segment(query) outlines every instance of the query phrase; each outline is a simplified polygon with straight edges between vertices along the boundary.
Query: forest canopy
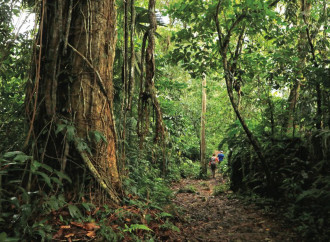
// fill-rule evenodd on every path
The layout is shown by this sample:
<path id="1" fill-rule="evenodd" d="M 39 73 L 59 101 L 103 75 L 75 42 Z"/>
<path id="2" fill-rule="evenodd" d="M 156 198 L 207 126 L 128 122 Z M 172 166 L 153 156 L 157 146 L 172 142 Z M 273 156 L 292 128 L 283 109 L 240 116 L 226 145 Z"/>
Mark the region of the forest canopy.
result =
<path id="1" fill-rule="evenodd" d="M 177 211 L 170 202 L 174 195 L 170 185 L 188 177 L 195 179 L 209 179 L 210 173 L 208 166 L 211 155 L 224 150 L 225 160 L 218 166 L 226 183 L 226 189 L 280 211 L 286 221 L 295 225 L 293 229 L 304 239 L 329 240 L 330 194 L 330 118 L 329 3 L 325 0 L 188 0 L 153 0 L 143 1 L 87 0 L 33 1 L 0 0 L 0 239 L 18 241 L 63 239 L 65 227 L 70 223 L 89 232 L 84 237 L 115 241 L 128 240 L 161 240 L 161 233 L 179 233 L 175 218 Z"/>

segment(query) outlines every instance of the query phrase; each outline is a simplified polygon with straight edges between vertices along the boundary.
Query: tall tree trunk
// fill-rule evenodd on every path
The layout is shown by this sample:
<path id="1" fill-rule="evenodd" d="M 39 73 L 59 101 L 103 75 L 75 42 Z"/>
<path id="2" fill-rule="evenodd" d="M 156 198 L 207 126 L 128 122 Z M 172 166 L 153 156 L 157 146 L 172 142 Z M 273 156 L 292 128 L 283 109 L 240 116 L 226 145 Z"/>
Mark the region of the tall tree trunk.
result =
<path id="1" fill-rule="evenodd" d="M 135 88 L 135 50 L 134 46 L 135 28 L 135 0 L 130 0 L 130 12 L 131 16 L 130 21 L 130 49 L 128 70 L 128 97 L 127 110 L 129 117 L 132 117 L 133 115 L 132 105 L 134 92 Z M 132 124 L 131 122 L 127 122 L 126 127 L 127 125 L 126 131 L 127 129 L 126 142 L 128 147 L 130 147 L 135 144 L 133 144 L 132 134 L 133 134 Z M 129 158 L 128 160 L 125 162 L 129 162 Z"/>
<path id="2" fill-rule="evenodd" d="M 325 106 L 326 111 L 326 115 L 324 117 L 324 126 L 329 128 L 327 129 L 330 129 L 330 93 L 326 91 L 325 90 L 323 94 Z"/>
<path id="3" fill-rule="evenodd" d="M 205 177 L 207 173 L 207 169 L 206 150 L 206 140 L 205 133 L 206 113 L 206 103 L 207 99 L 206 90 L 206 77 L 203 73 L 202 88 L 202 102 L 201 121 L 201 135 L 200 148 L 200 152 L 201 158 L 200 156 L 201 168 L 201 177 Z"/>
<path id="4" fill-rule="evenodd" d="M 330 130 L 330 95 L 329 91 L 323 90 L 323 94 L 322 92 L 323 98 L 323 108 L 324 112 L 323 119 L 324 128 L 328 127 Z M 319 53 L 321 54 L 323 61 L 323 66 L 322 64 L 323 69 L 326 69 L 326 61 L 328 58 L 329 51 L 325 49 Z M 327 16 L 328 16 L 327 5 L 327 1 L 325 0 L 323 2 L 323 16 Z M 326 31 L 323 31 L 323 37 L 324 41 L 326 41 L 328 36 L 327 35 Z M 330 20 L 326 17 L 325 17 L 324 26 L 328 26 L 328 20 Z"/>
<path id="5" fill-rule="evenodd" d="M 155 37 L 154 37 L 157 27 L 155 7 L 156 1 L 154 0 L 149 0 L 149 4 L 148 8 L 149 12 L 149 18 L 150 24 L 148 34 L 148 44 L 146 52 L 146 80 L 145 84 L 146 84 L 145 90 L 151 98 L 156 117 L 154 144 L 158 143 L 160 145 L 162 152 L 162 170 L 164 176 L 166 171 L 165 146 L 165 130 L 160 105 L 157 98 L 156 93 L 156 89 L 154 84 L 154 80 L 156 68 L 155 63 Z"/>
<path id="6" fill-rule="evenodd" d="M 318 129 L 322 129 L 323 127 L 322 122 L 323 118 L 322 103 L 322 94 L 321 87 L 320 83 L 316 83 L 315 87 L 317 96 L 317 105 L 316 122 L 316 128 Z"/>
<path id="7" fill-rule="evenodd" d="M 292 133 L 294 137 L 295 123 L 295 119 L 296 107 L 299 96 L 301 81 L 300 79 L 303 75 L 303 71 L 305 67 L 306 63 L 306 58 L 308 51 L 306 51 L 308 48 L 307 36 L 305 30 L 301 30 L 299 36 L 297 48 L 298 52 L 299 59 L 298 66 L 298 71 L 294 75 L 299 78 L 295 79 L 288 98 L 288 110 L 287 108 L 288 113 L 283 126 L 286 133 L 292 127 Z M 305 0 L 301 0 L 300 11 L 301 16 L 309 16 L 310 11 L 312 5 L 305 3 Z M 303 26 L 304 22 L 302 17 L 301 17 L 300 21 L 300 25 Z"/>
<path id="8" fill-rule="evenodd" d="M 148 32 L 146 32 L 143 37 L 141 50 L 140 71 L 140 78 L 138 108 L 137 129 L 137 133 L 139 137 L 139 146 L 140 150 L 142 150 L 144 141 L 144 138 L 147 132 L 148 126 L 149 116 L 144 113 L 148 113 L 147 106 L 147 101 L 149 97 L 147 95 L 144 89 L 145 85 L 144 61 L 145 59 L 145 49 L 146 43 L 148 36 Z"/>
<path id="9" fill-rule="evenodd" d="M 285 134 L 291 127 L 293 131 L 294 129 L 295 123 L 295 119 L 296 105 L 299 97 L 300 85 L 300 80 L 295 80 L 295 82 L 292 88 L 291 88 L 289 96 L 287 101 L 288 103 L 287 113 L 287 117 L 285 118 L 283 127 Z"/>
<path id="10" fill-rule="evenodd" d="M 125 0 L 127 1 L 124 1 L 124 42 L 123 57 L 122 88 L 122 94 L 123 100 L 122 98 L 121 115 L 121 140 L 120 161 L 121 169 L 123 170 L 125 166 L 126 152 L 126 129 L 127 119 L 128 101 L 129 97 L 128 96 L 129 92 L 128 75 L 128 40 L 129 36 L 128 32 L 128 12 L 129 0 Z"/>
<path id="11" fill-rule="evenodd" d="M 160 145 L 162 153 L 162 171 L 164 175 L 166 169 L 165 148 L 165 129 L 162 116 L 160 105 L 157 98 L 155 85 L 154 84 L 154 80 L 156 68 L 155 63 L 155 34 L 157 27 L 155 7 L 155 0 L 149 0 L 148 10 L 149 14 L 149 20 L 150 24 L 148 29 L 143 38 L 142 44 L 141 55 L 141 65 L 140 86 L 140 90 L 138 108 L 138 113 L 137 132 L 140 139 L 139 145 L 141 150 L 143 147 L 145 136 L 148 132 L 149 126 L 150 112 L 149 105 L 151 104 L 156 117 L 155 119 L 154 144 Z M 145 61 L 145 77 L 144 74 L 144 59 Z M 146 43 L 148 39 L 147 47 L 145 50 Z"/>
<path id="12" fill-rule="evenodd" d="M 249 140 L 261 163 L 266 176 L 268 185 L 272 188 L 274 184 L 273 183 L 271 175 L 270 170 L 267 163 L 263 153 L 260 145 L 257 139 L 250 130 L 247 125 L 241 114 L 235 101 L 232 86 L 233 79 L 232 81 L 233 76 L 229 69 L 227 61 L 226 55 L 223 54 L 222 56 L 224 72 L 225 72 L 225 79 L 227 88 L 227 92 L 233 108 L 235 112 L 237 117 L 241 124 Z"/>
<path id="13" fill-rule="evenodd" d="M 310 32 L 309 23 L 308 23 L 311 5 L 311 1 L 309 0 L 301 0 L 302 12 L 302 18 L 304 22 L 305 26 L 306 35 L 308 42 L 310 54 L 312 55 L 312 61 L 315 68 L 318 68 L 319 66 L 316 59 L 315 54 L 315 48 L 313 43 L 312 36 Z M 317 105 L 316 115 L 315 120 L 316 118 L 316 128 L 319 129 L 323 128 L 322 125 L 322 118 L 323 114 L 322 107 L 322 94 L 321 85 L 319 81 L 318 79 L 315 84 L 315 88 L 317 96 L 316 106 Z"/>
<path id="14" fill-rule="evenodd" d="M 274 143 L 275 135 L 275 126 L 276 128 L 275 124 L 274 111 L 274 104 L 271 98 L 270 91 L 268 90 L 265 91 L 267 96 L 267 101 L 269 112 L 269 118 L 271 125 L 271 139 L 272 143 Z"/>
<path id="15" fill-rule="evenodd" d="M 132 106 L 132 100 L 134 91 L 135 83 L 135 53 L 134 46 L 135 26 L 135 17 L 136 19 L 135 12 L 135 0 L 131 0 L 131 21 L 130 40 L 130 55 L 129 74 L 129 93 L 128 110 L 131 110 Z"/>
<path id="16" fill-rule="evenodd" d="M 34 63 L 36 67 L 34 91 L 28 95 L 27 105 L 34 102 L 38 104 L 28 112 L 31 121 L 35 142 L 33 142 L 36 153 L 41 160 L 55 168 L 60 167 L 78 182 L 77 164 L 84 162 L 98 183 L 109 195 L 113 202 L 118 203 L 119 199 L 116 191 L 120 190 L 121 185 L 117 168 L 115 141 L 116 143 L 113 113 L 113 65 L 115 52 L 116 36 L 115 24 L 116 12 L 114 0 L 82 1 L 73 4 L 74 0 L 60 0 L 54 2 L 43 0 L 43 4 L 39 32 L 39 56 Z M 100 137 L 104 137 L 104 141 L 100 141 Z"/>
<path id="17" fill-rule="evenodd" d="M 150 25 L 148 33 L 148 44 L 146 52 L 146 87 L 145 89 L 148 94 L 150 94 L 156 116 L 156 127 L 154 141 L 156 142 L 164 139 L 165 131 L 163 121 L 162 114 L 158 100 L 156 94 L 156 89 L 154 85 L 154 79 L 156 67 L 155 66 L 155 58 L 154 54 L 155 48 L 155 37 L 154 37 L 157 27 L 156 17 L 155 10 L 155 0 L 149 0 L 149 17 Z"/>

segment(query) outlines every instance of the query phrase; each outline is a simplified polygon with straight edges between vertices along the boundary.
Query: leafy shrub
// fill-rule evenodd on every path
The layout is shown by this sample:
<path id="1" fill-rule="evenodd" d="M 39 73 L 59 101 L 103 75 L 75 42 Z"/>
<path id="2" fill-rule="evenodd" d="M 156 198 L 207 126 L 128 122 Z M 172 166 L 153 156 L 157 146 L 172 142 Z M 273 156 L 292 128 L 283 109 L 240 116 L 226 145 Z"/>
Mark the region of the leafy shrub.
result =
<path id="1" fill-rule="evenodd" d="M 60 190 L 63 185 L 61 179 L 71 181 L 69 177 L 62 172 L 54 170 L 50 167 L 34 160 L 29 156 L 20 151 L 6 152 L 0 159 L 0 177 L 1 181 L 0 200 L 0 209 L 7 212 L 0 213 L 0 224 L 6 234 L 6 239 L 20 240 L 23 238 L 29 238 L 32 240 L 50 240 L 52 229 L 45 219 L 41 218 L 51 212 L 62 208 L 66 203 L 63 196 L 49 196 L 41 190 L 31 191 L 28 190 L 29 186 L 25 187 L 21 185 L 26 179 L 29 184 L 32 179 L 39 182 L 39 186 L 43 187 L 47 186 L 52 189 L 56 187 Z M 30 181 L 26 178 L 31 177 Z"/>
<path id="2" fill-rule="evenodd" d="M 128 166 L 130 171 L 130 176 L 123 181 L 124 189 L 127 194 L 131 193 L 150 200 L 156 203 L 160 204 L 164 204 L 168 203 L 169 199 L 172 195 L 172 192 L 168 186 L 168 182 L 164 178 L 160 178 L 160 170 L 152 167 L 148 160 L 139 160 L 131 159 L 132 163 Z"/>
<path id="3" fill-rule="evenodd" d="M 169 166 L 168 167 L 167 172 L 166 179 L 170 181 L 175 182 L 179 181 L 182 177 L 181 169 L 179 165 L 173 162 L 170 162 Z"/>
<path id="4" fill-rule="evenodd" d="M 175 232 L 180 232 L 180 229 L 171 222 L 170 223 L 169 219 L 166 219 L 164 224 L 163 224 L 159 227 L 164 230 L 171 230 Z"/>
<path id="5" fill-rule="evenodd" d="M 223 173 L 225 174 L 223 175 L 227 175 L 229 173 L 229 169 L 228 162 L 229 161 L 225 160 L 221 162 L 218 167 L 219 167 L 219 171 Z"/>
<path id="6" fill-rule="evenodd" d="M 220 184 L 214 187 L 213 195 L 216 196 L 220 195 L 227 192 L 230 188 L 230 184 L 226 183 L 222 184 Z"/>
<path id="7" fill-rule="evenodd" d="M 329 174 L 325 171 L 329 171 L 329 131 L 316 131 L 307 137 L 299 138 L 295 137 L 291 138 L 286 137 L 276 140 L 268 140 L 264 138 L 262 144 L 265 151 L 268 165 L 271 171 L 271 175 L 275 182 L 274 192 L 272 197 L 280 200 L 282 204 L 285 204 L 284 214 L 288 220 L 295 223 L 297 231 L 304 237 L 310 239 L 325 240 L 330 237 L 329 228 L 330 207 L 329 203 L 330 193 L 330 179 Z M 261 165 L 248 141 L 240 136 L 228 137 L 228 141 L 233 149 L 230 161 L 229 159 L 231 174 L 231 188 L 249 195 L 255 193 L 265 197 L 270 196 L 267 193 L 267 184 L 265 183 L 264 174 Z"/>
<path id="8" fill-rule="evenodd" d="M 180 188 L 178 192 L 179 193 L 196 193 L 197 189 L 192 185 L 188 185 L 183 188 Z"/>
<path id="9" fill-rule="evenodd" d="M 200 168 L 200 164 L 197 162 L 192 162 L 191 160 L 187 160 L 183 162 L 180 167 L 181 175 L 182 177 L 197 178 L 199 177 Z"/>

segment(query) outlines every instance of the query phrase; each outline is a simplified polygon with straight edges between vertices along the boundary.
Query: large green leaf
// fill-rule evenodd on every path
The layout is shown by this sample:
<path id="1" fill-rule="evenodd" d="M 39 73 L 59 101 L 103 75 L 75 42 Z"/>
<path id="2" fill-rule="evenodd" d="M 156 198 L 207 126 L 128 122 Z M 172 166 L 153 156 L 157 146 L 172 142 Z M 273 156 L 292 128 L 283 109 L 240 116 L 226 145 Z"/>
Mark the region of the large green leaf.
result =
<path id="1" fill-rule="evenodd" d="M 72 181 L 70 177 L 64 173 L 60 171 L 54 170 L 55 173 L 59 178 L 64 179 L 70 182 L 71 184 L 72 182 Z"/>
<path id="2" fill-rule="evenodd" d="M 70 204 L 68 206 L 69 212 L 72 218 L 79 219 L 83 217 L 81 212 L 77 206 Z"/>
<path id="3" fill-rule="evenodd" d="M 52 190 L 53 186 L 51 182 L 51 180 L 49 176 L 43 172 L 37 171 L 36 171 L 33 173 L 42 177 L 42 178 L 48 186 L 49 186 Z"/>

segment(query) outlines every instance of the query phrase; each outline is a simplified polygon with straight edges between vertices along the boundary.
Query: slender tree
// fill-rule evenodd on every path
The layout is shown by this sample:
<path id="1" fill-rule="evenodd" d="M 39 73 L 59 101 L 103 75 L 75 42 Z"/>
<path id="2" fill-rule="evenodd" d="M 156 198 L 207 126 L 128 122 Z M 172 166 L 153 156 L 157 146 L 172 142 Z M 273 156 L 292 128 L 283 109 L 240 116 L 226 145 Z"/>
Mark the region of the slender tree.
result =
<path id="1" fill-rule="evenodd" d="M 150 24 L 148 29 L 143 37 L 141 53 L 141 71 L 140 84 L 139 107 L 138 135 L 141 137 L 140 146 L 143 141 L 146 131 L 145 131 L 148 127 L 148 118 L 149 116 L 148 105 L 149 99 L 151 103 L 156 115 L 156 127 L 154 139 L 155 143 L 165 138 L 165 132 L 162 115 L 161 109 L 156 95 L 156 89 L 154 84 L 154 80 L 156 68 L 155 63 L 155 34 L 157 27 L 156 15 L 155 10 L 155 0 L 150 0 L 148 8 L 149 14 L 149 20 Z M 145 74 L 144 71 L 144 62 L 145 64 Z"/>
<path id="2" fill-rule="evenodd" d="M 128 106 L 128 110 L 131 110 L 132 106 L 132 102 L 135 84 L 135 51 L 134 47 L 135 27 L 135 22 L 136 17 L 135 8 L 135 0 L 131 0 L 131 17 L 130 40 L 130 53 L 129 72 L 129 95 Z"/>
<path id="3" fill-rule="evenodd" d="M 126 135 L 127 129 L 126 131 L 127 121 L 127 116 L 129 97 L 130 92 L 129 89 L 129 78 L 128 74 L 129 74 L 128 66 L 129 68 L 128 49 L 129 33 L 128 12 L 129 0 L 125 0 L 123 5 L 124 7 L 124 33 L 123 38 L 124 36 L 123 60 L 122 83 L 122 99 L 120 119 L 121 126 L 120 133 L 121 133 L 120 140 L 120 156 L 121 166 L 122 170 L 125 166 L 126 152 Z"/>
<path id="4" fill-rule="evenodd" d="M 288 99 L 288 114 L 285 121 L 284 127 L 287 131 L 291 126 L 293 136 L 295 132 L 295 116 L 296 108 L 299 97 L 301 84 L 301 80 L 303 75 L 303 71 L 306 65 L 306 59 L 308 47 L 307 35 L 305 29 L 301 28 L 297 45 L 297 50 L 299 59 L 297 71 L 295 76 L 298 77 L 294 81 L 292 88 L 290 89 L 290 93 Z M 311 4 L 306 2 L 305 0 L 300 0 L 300 9 L 299 13 L 300 17 L 298 23 L 299 26 L 303 26 L 305 25 L 303 21 L 303 16 L 309 16 L 311 8 Z"/>
<path id="5" fill-rule="evenodd" d="M 202 85 L 202 102 L 201 121 L 201 135 L 200 148 L 200 152 L 201 158 L 200 156 L 201 168 L 201 174 L 199 174 L 203 177 L 205 177 L 207 173 L 207 169 L 206 150 L 206 139 L 205 135 L 206 115 L 206 103 L 207 99 L 206 90 L 206 78 L 205 74 L 203 74 Z"/>
<path id="6" fill-rule="evenodd" d="M 244 10 L 233 20 L 226 33 L 223 32 L 220 26 L 219 15 L 220 9 L 222 5 L 222 0 L 219 0 L 216 9 L 215 20 L 218 37 L 219 49 L 222 60 L 223 67 L 224 71 L 227 90 L 228 95 L 233 108 L 235 113 L 243 128 L 261 163 L 266 176 L 267 183 L 271 189 L 274 184 L 269 168 L 262 150 L 259 141 L 251 131 L 247 125 L 239 109 L 238 104 L 235 100 L 234 95 L 233 89 L 235 81 L 237 66 L 236 64 L 240 53 L 239 49 L 242 44 L 242 34 L 245 28 L 244 25 L 242 27 L 242 22 L 246 19 L 249 14 L 247 10 Z M 239 36 L 236 43 L 236 51 L 231 60 L 228 60 L 228 53 L 230 53 L 229 47 L 232 42 L 233 36 L 233 31 L 241 29 Z M 275 5 L 279 2 L 276 0 L 269 4 L 270 7 Z"/>

